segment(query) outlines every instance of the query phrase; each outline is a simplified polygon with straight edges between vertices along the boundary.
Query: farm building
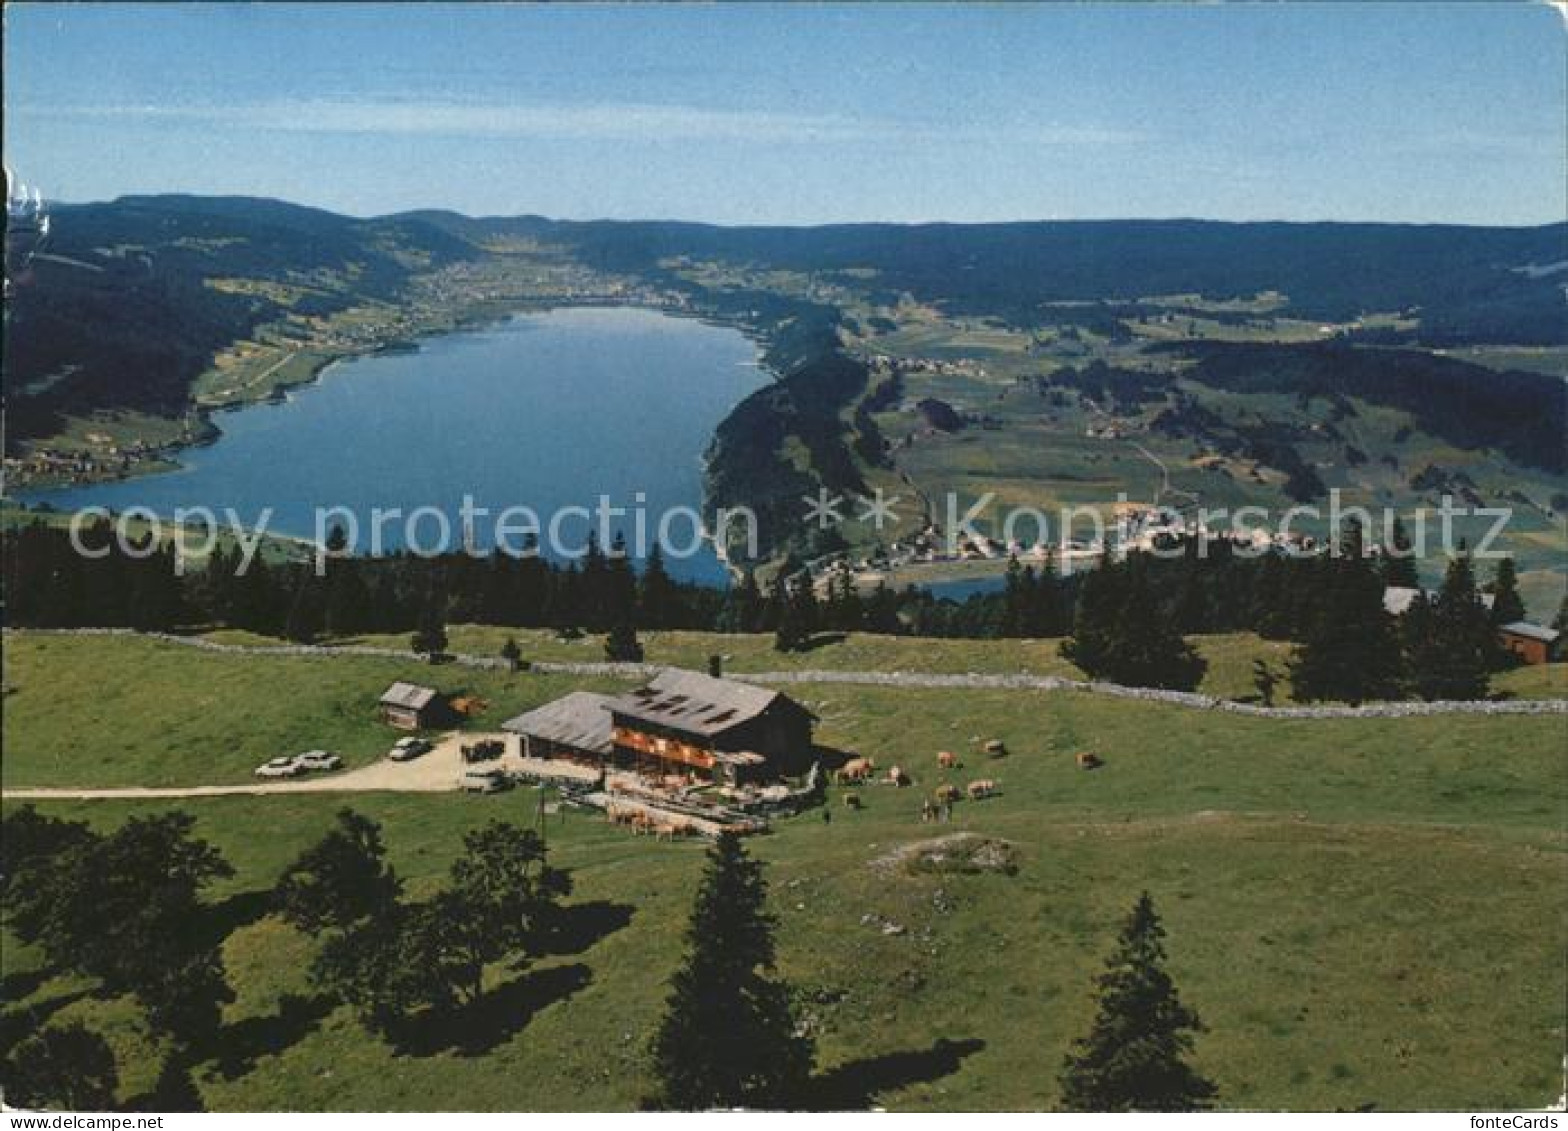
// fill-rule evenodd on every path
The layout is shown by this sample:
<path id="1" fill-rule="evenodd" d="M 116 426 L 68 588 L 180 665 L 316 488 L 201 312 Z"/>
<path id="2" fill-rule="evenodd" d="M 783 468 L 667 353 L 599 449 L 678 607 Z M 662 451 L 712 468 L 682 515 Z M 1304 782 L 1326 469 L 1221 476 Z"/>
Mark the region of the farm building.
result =
<path id="1" fill-rule="evenodd" d="M 1528 665 L 1543 664 L 1553 661 L 1562 634 L 1553 629 L 1522 621 L 1502 625 L 1497 632 L 1500 645 Z"/>
<path id="2" fill-rule="evenodd" d="M 589 692 L 573 692 L 559 699 L 502 723 L 503 729 L 521 735 L 525 757 L 546 760 L 565 760 L 599 769 L 608 760 L 612 749 L 611 697 Z"/>
<path id="3" fill-rule="evenodd" d="M 748 684 L 670 668 L 643 687 L 610 701 L 613 764 L 649 775 L 675 775 L 744 784 L 806 773 L 813 759 L 812 726 L 816 718 L 807 709 L 781 693 Z"/>
<path id="4" fill-rule="evenodd" d="M 402 682 L 394 682 L 379 700 L 380 713 L 384 721 L 395 727 L 410 730 L 422 729 L 438 724 L 443 704 L 439 693 L 434 689 Z"/>

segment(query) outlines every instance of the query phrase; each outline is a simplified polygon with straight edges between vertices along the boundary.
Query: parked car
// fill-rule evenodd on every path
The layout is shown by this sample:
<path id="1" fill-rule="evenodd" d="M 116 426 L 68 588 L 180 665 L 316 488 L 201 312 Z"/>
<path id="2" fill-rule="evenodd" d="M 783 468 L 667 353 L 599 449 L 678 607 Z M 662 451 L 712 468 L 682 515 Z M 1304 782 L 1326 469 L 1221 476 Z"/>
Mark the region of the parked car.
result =
<path id="1" fill-rule="evenodd" d="M 475 769 L 466 771 L 460 776 L 459 785 L 463 791 L 485 794 L 500 792 L 510 787 L 512 781 L 505 771 L 498 769 Z"/>
<path id="2" fill-rule="evenodd" d="M 300 765 L 297 756 L 282 756 L 273 759 L 257 768 L 254 772 L 255 776 L 263 778 L 291 778 L 306 772 L 305 768 Z"/>
<path id="3" fill-rule="evenodd" d="M 414 759 L 434 748 L 430 742 L 421 738 L 410 736 L 398 740 L 394 745 L 388 755 L 391 760 L 400 762 Z"/>
<path id="4" fill-rule="evenodd" d="M 342 768 L 343 764 L 341 757 L 334 753 L 322 750 L 313 750 L 297 756 L 295 760 L 301 772 L 332 771 Z"/>

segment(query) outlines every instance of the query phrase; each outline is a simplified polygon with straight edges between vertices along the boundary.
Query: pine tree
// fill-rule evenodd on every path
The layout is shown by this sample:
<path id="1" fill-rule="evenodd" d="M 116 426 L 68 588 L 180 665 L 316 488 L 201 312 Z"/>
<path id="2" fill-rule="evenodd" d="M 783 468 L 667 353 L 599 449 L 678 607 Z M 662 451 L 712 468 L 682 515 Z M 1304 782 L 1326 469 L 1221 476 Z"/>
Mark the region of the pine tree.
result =
<path id="1" fill-rule="evenodd" d="M 1420 601 L 1406 616 L 1407 664 L 1415 692 L 1427 700 L 1468 700 L 1484 698 L 1488 691 L 1491 670 L 1497 665 L 1499 650 L 1491 617 L 1478 597 L 1468 554 L 1461 553 L 1451 560 L 1438 596 L 1429 603 Z"/>
<path id="2" fill-rule="evenodd" d="M 1487 589 L 1494 597 L 1490 613 L 1491 621 L 1494 627 L 1525 620 L 1526 610 L 1518 590 L 1517 570 L 1513 557 L 1504 557 L 1498 562 L 1493 580 Z"/>
<path id="3" fill-rule="evenodd" d="M 1116 682 L 1129 686 L 1190 690 L 1196 687 L 1206 670 L 1206 663 L 1185 640 L 1175 624 L 1164 614 L 1155 601 L 1147 556 L 1135 553 L 1128 560 L 1121 604 L 1112 630 L 1112 641 L 1104 675 Z"/>
<path id="4" fill-rule="evenodd" d="M 782 652 L 791 652 L 801 649 L 809 636 L 801 616 L 801 607 L 797 602 L 782 572 L 774 580 L 769 604 L 775 615 L 775 650 Z"/>
<path id="5" fill-rule="evenodd" d="M 648 555 L 640 578 L 638 600 L 640 611 L 639 625 L 648 629 L 661 629 L 673 627 L 678 597 L 675 591 L 675 585 L 664 565 L 661 547 L 655 542 Z"/>
<path id="6" fill-rule="evenodd" d="M 1315 613 L 1309 618 L 1298 653 L 1289 665 L 1293 696 L 1303 702 L 1329 700 L 1358 703 L 1395 697 L 1399 691 L 1402 660 L 1392 619 L 1383 605 L 1384 580 L 1365 557 L 1359 523 L 1348 522 L 1338 552 L 1316 563 Z"/>
<path id="7" fill-rule="evenodd" d="M 1106 555 L 1084 576 L 1080 586 L 1074 611 L 1073 634 L 1060 645 L 1060 654 L 1094 679 L 1108 670 L 1114 645 L 1113 635 L 1122 599 L 1121 577 L 1119 567 Z"/>
<path id="8" fill-rule="evenodd" d="M 1138 1111 L 1166 1112 L 1207 1110 L 1216 1096 L 1215 1086 L 1185 1062 L 1192 1048 L 1192 1034 L 1204 1030 L 1197 1013 L 1183 1004 L 1165 967 L 1164 932 L 1147 891 L 1140 896 L 1120 934 L 1116 948 L 1097 980 L 1098 1012 L 1088 1037 L 1079 1040 L 1066 1058 L 1060 1079 L 1063 1106 L 1070 1111 L 1101 1112 Z"/>
<path id="9" fill-rule="evenodd" d="M 1381 572 L 1384 585 L 1392 587 L 1419 588 L 1420 585 L 1411 544 L 1403 524 L 1396 515 L 1391 525 L 1390 536 L 1381 559 Z"/>
<path id="10" fill-rule="evenodd" d="M 445 652 L 449 642 L 445 628 L 441 599 L 432 599 L 427 604 L 418 628 L 411 638 L 410 643 L 411 650 L 433 662 Z"/>
<path id="11" fill-rule="evenodd" d="M 634 627 L 630 623 L 622 622 L 611 627 L 605 639 L 604 647 L 606 658 L 609 662 L 632 663 L 642 663 L 645 654 Z"/>
<path id="12" fill-rule="evenodd" d="M 811 1040 L 797 1031 L 785 984 L 768 976 L 774 965 L 774 917 L 765 909 L 766 887 L 760 864 L 749 858 L 736 835 L 724 833 L 710 851 L 685 938 L 686 956 L 672 981 L 665 1014 L 652 1040 L 651 1051 L 657 1090 L 647 1103 L 653 1108 L 694 1111 L 729 1108 L 778 1109 L 798 1105 L 815 1057 Z"/>

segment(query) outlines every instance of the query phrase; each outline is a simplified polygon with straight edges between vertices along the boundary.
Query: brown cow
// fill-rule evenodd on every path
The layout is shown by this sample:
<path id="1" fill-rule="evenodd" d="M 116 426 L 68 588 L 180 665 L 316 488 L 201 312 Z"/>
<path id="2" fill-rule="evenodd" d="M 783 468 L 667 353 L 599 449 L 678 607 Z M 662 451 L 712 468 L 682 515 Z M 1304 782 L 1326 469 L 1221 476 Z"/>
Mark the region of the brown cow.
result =
<path id="1" fill-rule="evenodd" d="M 937 758 L 939 767 L 943 769 L 954 769 L 957 765 L 957 760 L 956 756 L 953 752 L 944 750 L 938 753 Z"/>
<path id="2" fill-rule="evenodd" d="M 875 768 L 875 763 L 871 758 L 857 757 L 849 760 L 837 771 L 836 780 L 841 784 L 855 784 L 866 781 L 871 775 Z"/>
<path id="3" fill-rule="evenodd" d="M 1078 752 L 1076 755 L 1076 764 L 1078 768 L 1088 770 L 1096 768 L 1103 764 L 1102 759 L 1097 755 L 1091 752 Z"/>

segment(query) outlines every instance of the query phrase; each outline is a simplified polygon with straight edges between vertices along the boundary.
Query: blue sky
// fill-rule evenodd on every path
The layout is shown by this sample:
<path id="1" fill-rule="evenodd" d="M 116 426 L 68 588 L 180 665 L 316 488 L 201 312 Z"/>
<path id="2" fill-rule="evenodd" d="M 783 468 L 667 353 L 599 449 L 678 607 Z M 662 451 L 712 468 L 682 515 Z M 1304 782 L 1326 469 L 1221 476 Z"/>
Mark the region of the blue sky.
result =
<path id="1" fill-rule="evenodd" d="M 1183 216 L 1527 224 L 1565 219 L 1568 170 L 1564 16 L 1546 5 L 1487 4 L 678 6 L 537 8 L 517 6 L 21 5 L 6 5 L 5 163 L 52 198 L 80 201 L 162 190 L 274 196 L 362 215 L 439 205 L 475 214 L 539 213 L 559 217 L 668 217 L 739 223 Z"/>

